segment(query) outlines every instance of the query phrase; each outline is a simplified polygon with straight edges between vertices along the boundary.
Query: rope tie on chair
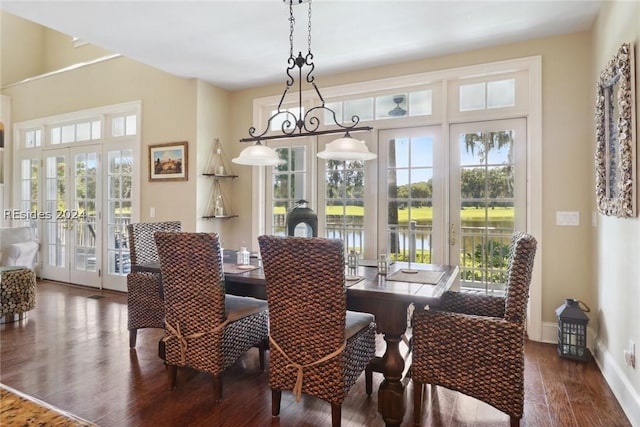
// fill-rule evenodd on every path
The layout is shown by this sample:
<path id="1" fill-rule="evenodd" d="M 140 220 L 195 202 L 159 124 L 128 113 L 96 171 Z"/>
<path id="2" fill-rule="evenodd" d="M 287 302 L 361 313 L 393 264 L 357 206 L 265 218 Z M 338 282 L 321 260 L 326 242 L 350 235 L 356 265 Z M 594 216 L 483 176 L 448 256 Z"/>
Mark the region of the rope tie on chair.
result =
<path id="1" fill-rule="evenodd" d="M 302 365 L 291 360 L 291 359 L 269 334 L 269 343 L 280 352 L 287 360 L 289 363 L 284 367 L 296 369 L 297 372 L 296 381 L 293 391 L 296 402 L 299 402 L 301 398 L 303 382 L 303 369 L 320 364 L 333 358 L 341 354 L 346 346 L 346 341 L 335 351 L 314 362 Z"/>
<path id="2" fill-rule="evenodd" d="M 168 330 L 170 334 L 161 340 L 166 343 L 168 341 L 173 338 L 177 339 L 180 347 L 180 351 L 181 355 L 180 359 L 180 363 L 184 365 L 186 361 L 186 353 L 188 346 L 187 340 L 199 338 L 209 333 L 213 333 L 217 332 L 226 326 L 229 322 L 228 319 L 221 323 L 212 330 L 207 332 L 194 333 L 186 336 L 182 335 L 179 322 L 177 322 L 175 328 L 167 322 L 165 322 L 165 325 Z"/>

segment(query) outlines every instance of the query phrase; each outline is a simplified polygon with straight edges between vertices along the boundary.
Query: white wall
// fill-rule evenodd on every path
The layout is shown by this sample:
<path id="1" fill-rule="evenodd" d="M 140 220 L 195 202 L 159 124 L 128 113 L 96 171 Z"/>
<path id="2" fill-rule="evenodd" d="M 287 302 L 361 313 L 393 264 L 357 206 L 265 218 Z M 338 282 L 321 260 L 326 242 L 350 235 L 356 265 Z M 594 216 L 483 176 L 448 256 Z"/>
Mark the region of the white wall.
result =
<path id="1" fill-rule="evenodd" d="M 640 363 L 636 362 L 635 369 L 625 365 L 623 350 L 627 348 L 630 340 L 636 343 L 636 358 L 640 353 L 640 218 L 622 219 L 598 215 L 593 245 L 597 300 L 597 310 L 595 317 L 597 328 L 596 357 L 604 375 L 634 426 L 640 426 Z M 606 2 L 593 30 L 594 59 L 593 91 L 600 72 L 614 56 L 622 43 L 630 42 L 635 44 L 636 61 L 635 65 L 636 85 L 636 120 L 640 111 L 640 95 L 638 91 L 640 75 L 640 62 L 638 53 L 640 48 L 640 2 L 618 2 Z M 636 149 L 636 166 L 640 166 L 640 150 Z M 640 140 L 636 127 L 636 148 Z M 594 199 L 592 204 L 594 211 L 596 204 Z"/>

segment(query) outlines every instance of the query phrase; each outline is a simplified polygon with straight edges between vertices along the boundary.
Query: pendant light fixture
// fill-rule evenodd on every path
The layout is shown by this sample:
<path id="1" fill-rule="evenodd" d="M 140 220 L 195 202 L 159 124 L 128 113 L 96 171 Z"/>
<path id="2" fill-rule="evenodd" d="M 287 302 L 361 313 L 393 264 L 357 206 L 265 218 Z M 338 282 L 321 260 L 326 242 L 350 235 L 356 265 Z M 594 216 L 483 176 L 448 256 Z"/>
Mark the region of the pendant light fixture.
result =
<path id="1" fill-rule="evenodd" d="M 288 60 L 286 87 L 280 99 L 276 112 L 268 118 L 265 128 L 260 134 L 254 126 L 249 129 L 250 137 L 242 138 L 240 142 L 255 142 L 255 144 L 244 149 L 237 158 L 232 159 L 233 163 L 245 165 L 270 166 L 284 163 L 273 149 L 262 144 L 266 140 L 344 133 L 343 136 L 327 144 L 326 149 L 318 153 L 318 157 L 329 160 L 356 160 L 363 161 L 377 158 L 376 154 L 370 152 L 364 142 L 351 137 L 350 132 L 364 130 L 369 131 L 373 128 L 369 126 L 358 126 L 360 119 L 356 114 L 351 117 L 351 123 L 347 125 L 338 122 L 335 112 L 327 106 L 315 82 L 313 56 L 311 49 L 311 6 L 312 0 L 282 0 L 289 4 L 290 44 L 290 54 Z M 308 2 L 308 52 L 304 57 L 300 51 L 296 57 L 293 52 L 293 37 L 295 22 L 293 11 L 294 3 L 299 4 Z M 305 111 L 302 102 L 303 68 L 308 68 L 304 78 L 305 82 L 312 87 L 321 103 Z M 282 105 L 288 92 L 297 83 L 293 73 L 297 67 L 298 108 L 283 108 Z M 319 129 L 323 117 L 328 117 L 333 120 L 333 129 Z M 268 134 L 275 119 L 281 123 L 280 134 Z"/>

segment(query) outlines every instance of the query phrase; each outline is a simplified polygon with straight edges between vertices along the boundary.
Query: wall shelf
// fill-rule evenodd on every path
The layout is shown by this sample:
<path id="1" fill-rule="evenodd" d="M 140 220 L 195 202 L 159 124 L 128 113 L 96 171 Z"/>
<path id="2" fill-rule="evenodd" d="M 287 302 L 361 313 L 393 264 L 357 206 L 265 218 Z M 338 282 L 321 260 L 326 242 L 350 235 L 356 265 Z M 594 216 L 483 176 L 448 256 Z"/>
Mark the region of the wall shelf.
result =
<path id="1" fill-rule="evenodd" d="M 201 217 L 204 219 L 228 219 L 235 218 L 239 216 L 240 215 L 224 215 L 220 216 L 212 215 L 208 215 Z"/>
<path id="2" fill-rule="evenodd" d="M 231 178 L 231 179 L 239 177 L 237 176 L 239 175 L 226 174 L 222 175 L 214 173 L 204 173 L 201 175 L 205 176 L 219 178 Z"/>
<path id="3" fill-rule="evenodd" d="M 239 176 L 232 172 L 230 165 L 227 161 L 218 138 L 214 139 L 214 145 L 204 171 L 202 175 L 213 179 L 208 202 L 202 219 L 229 219 L 238 217 L 238 215 L 229 212 L 227 204 L 227 199 L 224 186 L 221 182 L 226 181 L 225 184 Z"/>

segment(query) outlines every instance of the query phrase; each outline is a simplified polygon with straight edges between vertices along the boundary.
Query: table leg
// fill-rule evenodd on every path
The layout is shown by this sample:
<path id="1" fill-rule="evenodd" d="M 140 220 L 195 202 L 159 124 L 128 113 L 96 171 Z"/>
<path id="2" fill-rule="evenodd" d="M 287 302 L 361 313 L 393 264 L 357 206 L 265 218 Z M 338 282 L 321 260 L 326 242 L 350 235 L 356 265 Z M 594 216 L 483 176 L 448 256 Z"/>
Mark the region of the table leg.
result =
<path id="1" fill-rule="evenodd" d="M 378 410 L 382 416 L 386 426 L 400 426 L 405 412 L 405 392 L 404 387 L 401 381 L 405 365 L 405 361 L 400 352 L 399 345 L 401 339 L 401 335 L 387 334 L 383 337 L 387 345 L 386 350 L 383 356 L 379 361 L 380 365 L 379 368 L 383 373 L 385 378 L 381 384 L 378 393 Z"/>

